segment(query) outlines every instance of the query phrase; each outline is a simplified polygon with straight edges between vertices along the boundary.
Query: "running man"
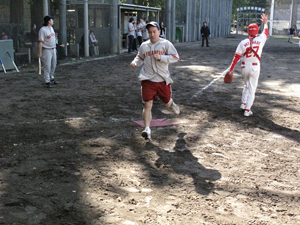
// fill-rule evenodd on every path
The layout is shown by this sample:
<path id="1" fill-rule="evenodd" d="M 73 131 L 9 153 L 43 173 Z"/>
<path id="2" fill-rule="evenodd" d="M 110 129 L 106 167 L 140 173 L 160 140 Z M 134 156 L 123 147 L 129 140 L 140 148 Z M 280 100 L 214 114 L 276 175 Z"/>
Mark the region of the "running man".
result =
<path id="1" fill-rule="evenodd" d="M 152 118 L 152 111 L 153 102 L 158 96 L 167 108 L 171 107 L 176 114 L 180 114 L 180 109 L 174 102 L 172 98 L 171 84 L 173 81 L 171 78 L 168 67 L 170 63 L 175 63 L 180 59 L 176 49 L 170 41 L 159 37 L 160 33 L 160 25 L 156 22 L 149 22 L 146 26 L 150 39 L 142 43 L 140 47 L 137 55 L 131 63 L 130 65 L 131 69 L 144 65 L 139 74 L 139 79 L 141 82 L 141 88 L 143 103 L 144 101 L 143 116 L 144 124 L 145 128 L 142 135 L 146 140 L 151 139 L 151 133 L 150 126 Z"/>

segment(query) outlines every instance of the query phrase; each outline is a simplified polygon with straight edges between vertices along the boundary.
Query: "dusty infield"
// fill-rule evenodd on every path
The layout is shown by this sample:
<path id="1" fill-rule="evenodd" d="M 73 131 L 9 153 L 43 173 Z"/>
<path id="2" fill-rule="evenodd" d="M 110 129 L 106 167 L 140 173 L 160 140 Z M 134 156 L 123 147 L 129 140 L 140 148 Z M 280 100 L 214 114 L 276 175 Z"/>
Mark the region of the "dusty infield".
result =
<path id="1" fill-rule="evenodd" d="M 1 74 L 0 92 L 1 96 L 0 111 L 1 137 L 0 224 L 41 224 L 50 225 L 67 224 L 90 225 L 117 224 L 177 224 L 300 224 L 300 209 L 300 68 L 298 44 L 287 44 L 287 40 L 272 38 L 267 41 L 262 56 L 261 72 L 252 117 L 244 117 L 239 108 L 242 88 L 242 79 L 237 65 L 233 83 L 225 85 L 219 76 L 230 64 L 238 42 L 245 37 L 233 36 L 229 38 L 212 39 L 210 48 L 201 48 L 199 42 L 175 44 L 182 61 L 169 66 L 174 79 L 173 96 L 182 113 L 177 117 L 160 102 L 154 102 L 153 119 L 166 118 L 168 122 L 179 122 L 177 126 L 152 128 L 152 142 L 147 142 L 140 137 L 142 128 L 132 121 L 141 119 L 142 108 L 139 83 L 137 79 L 138 70 L 132 71 L 128 66 L 134 56 L 125 53 L 115 57 L 87 62 L 57 66 L 57 78 L 60 84 L 49 90 L 43 87 L 43 81 L 36 70 L 23 70 L 19 73 Z M 214 81 L 208 88 L 202 89 Z"/>

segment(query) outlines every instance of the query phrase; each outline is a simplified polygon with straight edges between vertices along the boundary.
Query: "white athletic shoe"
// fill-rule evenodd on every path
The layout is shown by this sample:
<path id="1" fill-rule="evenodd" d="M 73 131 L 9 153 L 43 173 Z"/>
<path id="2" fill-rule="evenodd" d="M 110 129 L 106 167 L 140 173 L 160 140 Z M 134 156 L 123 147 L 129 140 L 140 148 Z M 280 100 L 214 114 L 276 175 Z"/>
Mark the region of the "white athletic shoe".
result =
<path id="1" fill-rule="evenodd" d="M 141 136 L 146 140 L 151 140 L 151 131 L 149 127 L 147 128 L 146 128 L 142 131 Z"/>
<path id="2" fill-rule="evenodd" d="M 175 114 L 179 115 L 180 113 L 180 109 L 178 105 L 177 105 L 173 102 L 171 106 L 171 107 Z"/>
<path id="3" fill-rule="evenodd" d="M 251 110 L 245 110 L 244 115 L 244 116 L 248 117 L 254 114 L 253 113 Z"/>
<path id="4" fill-rule="evenodd" d="M 242 103 L 240 106 L 240 109 L 245 110 L 246 108 L 246 103 Z"/>

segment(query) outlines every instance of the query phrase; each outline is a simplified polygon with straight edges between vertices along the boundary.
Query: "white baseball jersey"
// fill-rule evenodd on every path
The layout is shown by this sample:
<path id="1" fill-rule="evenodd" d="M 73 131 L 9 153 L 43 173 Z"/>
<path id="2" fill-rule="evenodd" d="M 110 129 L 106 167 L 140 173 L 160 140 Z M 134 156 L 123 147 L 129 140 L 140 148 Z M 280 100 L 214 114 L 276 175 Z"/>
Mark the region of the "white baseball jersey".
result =
<path id="1" fill-rule="evenodd" d="M 169 41 L 160 37 L 160 40 L 152 44 L 150 40 L 143 42 L 139 49 L 139 51 L 132 63 L 135 63 L 137 67 L 144 65 L 140 72 L 139 77 L 139 81 L 145 80 L 149 80 L 153 82 L 160 82 L 165 81 L 168 86 L 169 83 L 173 83 L 168 69 L 169 63 L 174 63 L 179 60 L 179 56 L 173 44 Z M 154 59 L 153 56 L 154 54 L 158 54 L 162 57 L 160 61 Z"/>
<path id="2" fill-rule="evenodd" d="M 254 37 L 252 43 L 252 49 L 256 52 L 259 57 L 259 60 L 258 58 L 254 52 L 249 49 L 250 47 L 250 39 L 248 38 L 240 42 L 241 43 L 237 46 L 236 53 L 237 55 L 244 56 L 242 60 L 242 62 L 249 63 L 259 63 L 262 52 L 262 50 L 266 42 L 268 35 L 268 28 L 266 23 L 264 29 L 264 30 L 261 34 L 261 35 Z"/>
<path id="3" fill-rule="evenodd" d="M 56 46 L 56 39 L 54 29 L 51 27 L 43 26 L 39 31 L 39 42 L 40 40 L 43 44 L 43 48 L 49 48 L 49 49 L 57 47 Z"/>

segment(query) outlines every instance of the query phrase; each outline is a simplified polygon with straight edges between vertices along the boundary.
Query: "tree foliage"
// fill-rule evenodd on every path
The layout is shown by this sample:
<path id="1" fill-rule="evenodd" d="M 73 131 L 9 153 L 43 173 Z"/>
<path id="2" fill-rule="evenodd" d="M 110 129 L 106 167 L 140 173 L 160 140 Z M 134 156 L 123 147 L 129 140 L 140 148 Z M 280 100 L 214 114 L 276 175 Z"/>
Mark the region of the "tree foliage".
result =
<path id="1" fill-rule="evenodd" d="M 232 13 L 232 19 L 235 20 L 236 18 L 236 9 L 240 7 L 247 6 L 254 6 L 261 7 L 267 9 L 267 14 L 271 7 L 272 0 L 233 0 Z M 276 8 L 276 6 L 284 5 L 288 5 L 292 3 L 292 1 L 296 1 L 294 0 L 274 0 L 274 4 Z"/>
<path id="2" fill-rule="evenodd" d="M 130 0 L 132 1 L 125 0 L 121 0 L 120 3 L 128 3 L 132 4 L 141 5 L 145 6 L 152 7 L 164 8 L 165 6 L 165 1 L 167 0 Z"/>
<path id="3" fill-rule="evenodd" d="M 26 38 L 27 32 L 27 28 L 25 24 L 18 24 L 12 23 L 8 23 L 6 24 L 0 24 L 1 29 L 12 39 L 13 39 L 14 45 L 17 49 L 18 48 L 23 45 Z"/>
<path id="4" fill-rule="evenodd" d="M 8 7 L 6 6 L 10 4 L 10 0 L 0 0 L 0 8 L 3 8 Z"/>
<path id="5" fill-rule="evenodd" d="M 240 7 L 250 6 L 254 6 L 264 8 L 266 8 L 270 6 L 270 1 L 272 0 L 233 0 L 232 11 L 232 20 L 236 20 L 237 13 L 236 9 Z"/>
<path id="6" fill-rule="evenodd" d="M 269 0 L 233 0 L 233 8 L 235 8 L 235 9 L 239 7 L 246 6 L 255 6 L 265 8 L 270 5 Z"/>

